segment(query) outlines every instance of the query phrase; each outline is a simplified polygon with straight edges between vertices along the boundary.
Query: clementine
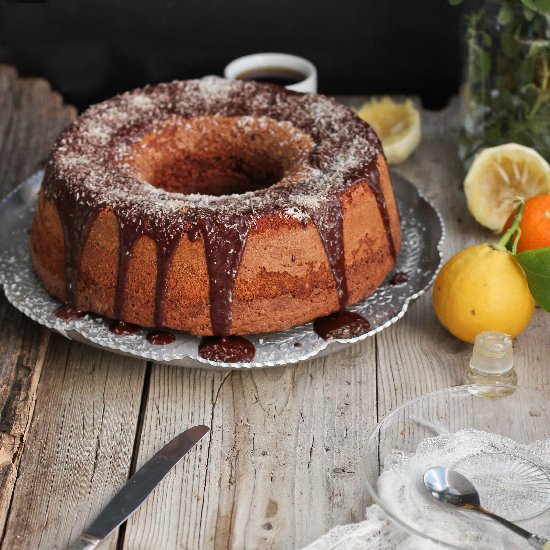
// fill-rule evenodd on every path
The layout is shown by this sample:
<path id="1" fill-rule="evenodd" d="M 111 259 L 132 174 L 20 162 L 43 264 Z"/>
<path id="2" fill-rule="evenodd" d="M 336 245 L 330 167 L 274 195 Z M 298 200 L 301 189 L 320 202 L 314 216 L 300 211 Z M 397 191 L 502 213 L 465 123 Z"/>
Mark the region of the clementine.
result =
<path id="1" fill-rule="evenodd" d="M 521 234 L 517 248 L 517 252 L 521 252 L 537 248 L 550 247 L 550 194 L 540 194 L 526 200 L 520 224 Z M 503 233 L 510 227 L 517 211 L 517 208 L 509 217 L 504 227 Z"/>

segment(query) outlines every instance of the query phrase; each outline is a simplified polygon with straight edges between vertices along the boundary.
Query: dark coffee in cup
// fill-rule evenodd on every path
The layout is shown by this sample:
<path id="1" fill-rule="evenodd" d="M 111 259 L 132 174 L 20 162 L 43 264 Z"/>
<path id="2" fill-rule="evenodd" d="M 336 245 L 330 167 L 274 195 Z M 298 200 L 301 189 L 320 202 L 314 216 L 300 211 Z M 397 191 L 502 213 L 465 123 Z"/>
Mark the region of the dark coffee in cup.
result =
<path id="1" fill-rule="evenodd" d="M 272 53 L 261 53 L 248 55 L 234 60 L 227 65 L 224 70 L 224 77 L 231 80 L 250 80 L 278 84 L 290 90 L 307 93 L 317 93 L 317 72 L 315 66 L 306 59 L 289 54 L 270 52 Z"/>
<path id="2" fill-rule="evenodd" d="M 270 67 L 268 66 L 245 71 L 237 75 L 235 79 L 248 81 L 252 80 L 265 83 L 276 84 L 282 86 L 287 86 L 295 84 L 306 79 L 306 75 L 298 71 L 283 67 Z"/>

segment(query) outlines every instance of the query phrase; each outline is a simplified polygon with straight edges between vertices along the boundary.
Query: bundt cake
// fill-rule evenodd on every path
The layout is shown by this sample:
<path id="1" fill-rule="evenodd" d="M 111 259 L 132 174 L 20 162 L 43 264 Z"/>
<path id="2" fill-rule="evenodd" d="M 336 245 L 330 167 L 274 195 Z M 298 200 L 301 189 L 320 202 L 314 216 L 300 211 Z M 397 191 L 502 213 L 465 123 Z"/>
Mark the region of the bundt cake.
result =
<path id="1" fill-rule="evenodd" d="M 324 96 L 291 92 L 274 85 L 211 78 L 156 85 L 124 93 L 88 109 L 58 137 L 47 164 L 31 232 L 31 255 L 36 272 L 48 292 L 77 310 L 95 312 L 127 323 L 184 330 L 194 334 L 220 336 L 281 330 L 338 311 L 372 293 L 393 267 L 401 240 L 398 214 L 381 143 L 372 129 L 349 109 Z"/>

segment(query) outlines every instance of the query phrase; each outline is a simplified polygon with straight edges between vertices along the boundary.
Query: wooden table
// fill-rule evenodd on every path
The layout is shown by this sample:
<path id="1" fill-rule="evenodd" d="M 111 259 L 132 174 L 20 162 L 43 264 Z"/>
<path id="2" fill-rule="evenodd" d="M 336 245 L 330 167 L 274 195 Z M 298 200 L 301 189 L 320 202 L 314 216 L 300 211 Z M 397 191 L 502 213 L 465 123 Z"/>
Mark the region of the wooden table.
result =
<path id="1" fill-rule="evenodd" d="M 290 548 L 303 546 L 336 525 L 362 519 L 366 503 L 360 453 L 374 424 L 395 407 L 420 394 L 460 383 L 471 348 L 446 333 L 434 317 L 430 291 L 412 305 L 402 320 L 377 336 L 334 355 L 292 366 L 244 371 L 219 372 L 162 365 L 118 356 L 66 340 L 29 320 L 0 298 L 0 523 L 4 548 L 62 548 L 85 528 L 129 476 L 171 438 L 191 425 L 203 423 L 211 427 L 210 434 L 172 471 L 130 521 L 108 539 L 103 548 L 151 549 L 190 548 Z M 43 80 L 18 78 L 13 68 L 0 67 L 0 192 L 2 196 L 40 167 L 56 134 L 77 114 Z M 418 151 L 397 169 L 419 186 L 441 211 L 446 225 L 445 258 L 470 243 L 493 239 L 468 216 L 461 187 L 462 173 L 457 157 L 458 107 L 455 101 L 444 111 L 422 113 L 423 139 Z M 520 384 L 550 390 L 550 315 L 538 310 L 529 329 L 514 342 Z M 362 98 L 341 98 L 349 103 L 359 104 Z"/>

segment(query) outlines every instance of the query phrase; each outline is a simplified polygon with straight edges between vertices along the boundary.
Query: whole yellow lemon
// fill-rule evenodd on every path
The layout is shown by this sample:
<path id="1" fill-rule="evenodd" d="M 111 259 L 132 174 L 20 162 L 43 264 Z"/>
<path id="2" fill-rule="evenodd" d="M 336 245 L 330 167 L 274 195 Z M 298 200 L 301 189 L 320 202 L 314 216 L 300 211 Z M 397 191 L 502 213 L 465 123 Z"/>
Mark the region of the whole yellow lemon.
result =
<path id="1" fill-rule="evenodd" d="M 534 312 L 535 302 L 529 290 L 525 275 L 521 267 L 512 254 L 504 250 L 495 249 L 492 245 L 485 243 L 466 248 L 449 259 L 443 267 L 435 280 L 433 291 L 433 302 L 436 315 L 448 331 L 458 338 L 466 342 L 473 343 L 477 334 L 483 331 L 492 330 L 503 332 L 515 337 L 527 327 Z"/>

